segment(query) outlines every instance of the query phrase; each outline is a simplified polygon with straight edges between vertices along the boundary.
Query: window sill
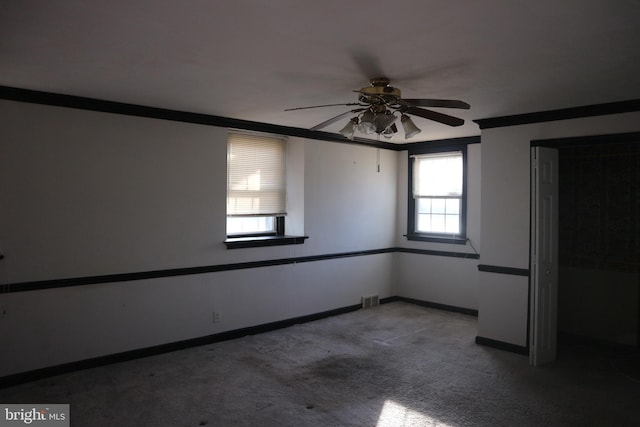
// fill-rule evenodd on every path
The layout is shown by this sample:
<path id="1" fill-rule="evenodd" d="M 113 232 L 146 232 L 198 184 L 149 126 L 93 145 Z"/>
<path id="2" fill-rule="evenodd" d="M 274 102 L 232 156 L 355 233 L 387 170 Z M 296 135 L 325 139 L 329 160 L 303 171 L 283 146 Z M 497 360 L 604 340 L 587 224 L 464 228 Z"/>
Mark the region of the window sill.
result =
<path id="1" fill-rule="evenodd" d="M 308 237 L 309 236 L 293 236 L 284 235 L 280 236 L 269 236 L 247 237 L 229 238 L 224 241 L 227 249 L 247 248 L 258 247 L 275 246 L 282 245 L 303 244 Z"/>
<path id="2" fill-rule="evenodd" d="M 408 240 L 413 241 L 421 241 L 428 242 L 445 243 L 454 244 L 465 245 L 468 239 L 464 237 L 450 237 L 430 235 L 412 234 L 408 234 L 404 235 Z"/>

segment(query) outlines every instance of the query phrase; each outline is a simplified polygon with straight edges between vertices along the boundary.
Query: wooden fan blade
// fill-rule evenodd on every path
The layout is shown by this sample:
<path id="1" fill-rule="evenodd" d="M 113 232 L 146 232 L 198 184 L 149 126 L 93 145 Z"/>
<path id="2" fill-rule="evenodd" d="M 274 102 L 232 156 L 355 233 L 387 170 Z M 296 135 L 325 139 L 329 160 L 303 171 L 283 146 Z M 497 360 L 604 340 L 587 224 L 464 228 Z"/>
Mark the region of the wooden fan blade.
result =
<path id="1" fill-rule="evenodd" d="M 439 107 L 448 108 L 469 109 L 470 105 L 463 101 L 457 100 L 435 99 L 402 99 L 402 101 L 413 106 L 424 107 Z"/>
<path id="2" fill-rule="evenodd" d="M 451 126 L 460 126 L 464 124 L 464 120 L 462 119 L 451 116 L 430 110 L 425 109 L 411 106 L 401 110 L 404 112 L 438 122 Z"/>
<path id="3" fill-rule="evenodd" d="M 318 105 L 314 106 L 300 107 L 286 109 L 283 111 L 289 111 L 307 109 L 336 106 L 347 106 L 362 105 L 358 103 L 340 103 L 338 104 L 332 104 Z"/>
<path id="4" fill-rule="evenodd" d="M 354 114 L 364 110 L 367 108 L 361 108 L 359 109 L 351 110 L 331 118 L 309 129 L 314 130 L 318 130 L 325 127 L 330 125 L 350 115 L 350 114 Z"/>

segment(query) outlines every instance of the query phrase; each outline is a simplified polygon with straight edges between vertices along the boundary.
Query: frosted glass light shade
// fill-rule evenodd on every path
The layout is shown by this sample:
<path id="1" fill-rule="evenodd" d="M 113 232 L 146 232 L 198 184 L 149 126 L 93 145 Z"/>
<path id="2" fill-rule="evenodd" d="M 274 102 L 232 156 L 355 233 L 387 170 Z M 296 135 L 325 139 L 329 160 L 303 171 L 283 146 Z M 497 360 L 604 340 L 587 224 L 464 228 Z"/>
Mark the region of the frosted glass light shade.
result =
<path id="1" fill-rule="evenodd" d="M 366 110 L 362 115 L 358 126 L 358 130 L 362 133 L 367 135 L 375 132 L 376 128 L 374 123 L 375 117 L 374 113 L 370 110 Z"/>
<path id="2" fill-rule="evenodd" d="M 357 126 L 357 118 L 353 118 L 338 132 L 342 135 L 347 138 L 351 140 L 353 140 L 355 131 Z"/>
<path id="3" fill-rule="evenodd" d="M 420 133 L 421 131 L 413 122 L 410 117 L 406 115 L 402 115 L 401 118 L 401 122 L 403 126 L 405 134 L 405 139 L 408 139 Z"/>
<path id="4" fill-rule="evenodd" d="M 382 133 L 389 127 L 393 124 L 396 118 L 393 114 L 382 113 L 376 115 L 374 121 L 377 133 Z"/>

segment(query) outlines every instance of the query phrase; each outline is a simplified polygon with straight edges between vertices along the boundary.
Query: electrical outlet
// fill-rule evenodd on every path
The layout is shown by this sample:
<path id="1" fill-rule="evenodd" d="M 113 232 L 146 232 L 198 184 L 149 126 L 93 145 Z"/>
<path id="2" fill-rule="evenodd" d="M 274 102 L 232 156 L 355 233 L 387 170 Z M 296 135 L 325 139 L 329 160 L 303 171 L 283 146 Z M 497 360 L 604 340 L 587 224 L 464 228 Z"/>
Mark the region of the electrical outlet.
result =
<path id="1" fill-rule="evenodd" d="M 221 320 L 221 316 L 220 312 L 213 312 L 212 319 L 213 323 L 219 323 Z"/>

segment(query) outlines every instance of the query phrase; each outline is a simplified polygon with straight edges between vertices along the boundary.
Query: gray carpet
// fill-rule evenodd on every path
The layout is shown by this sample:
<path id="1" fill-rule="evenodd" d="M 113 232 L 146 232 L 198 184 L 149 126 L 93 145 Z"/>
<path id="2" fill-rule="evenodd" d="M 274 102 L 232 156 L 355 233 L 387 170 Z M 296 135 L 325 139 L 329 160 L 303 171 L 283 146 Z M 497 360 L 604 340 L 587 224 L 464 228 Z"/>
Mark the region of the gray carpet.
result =
<path id="1" fill-rule="evenodd" d="M 70 403 L 72 426 L 297 426 L 640 426 L 640 380 L 637 376 L 639 356 L 636 352 L 616 353 L 575 344 L 562 350 L 556 363 L 537 368 L 529 367 L 527 357 L 474 344 L 477 322 L 474 317 L 397 302 L 350 313 L 267 333 L 137 360 L 63 375 L 0 390 L 0 403 Z"/>

